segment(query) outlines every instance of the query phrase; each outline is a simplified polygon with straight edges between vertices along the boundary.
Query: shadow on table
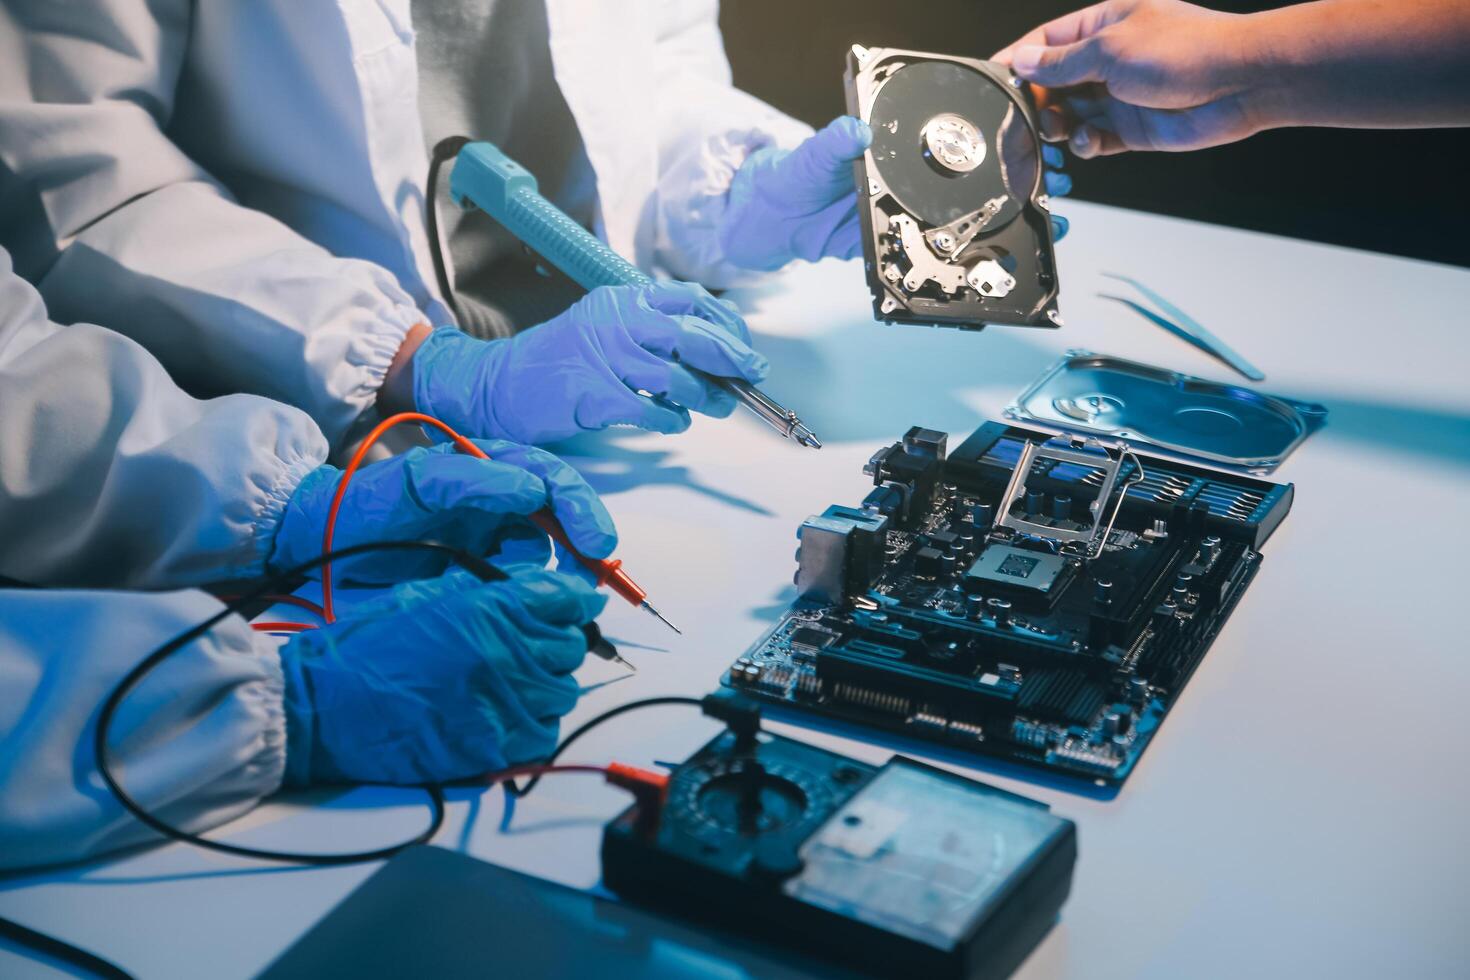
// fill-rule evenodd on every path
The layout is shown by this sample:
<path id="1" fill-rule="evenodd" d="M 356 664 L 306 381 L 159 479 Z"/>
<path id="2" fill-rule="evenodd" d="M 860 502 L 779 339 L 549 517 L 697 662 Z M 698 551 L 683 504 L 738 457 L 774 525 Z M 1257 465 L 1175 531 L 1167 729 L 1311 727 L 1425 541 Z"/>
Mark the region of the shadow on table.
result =
<path id="1" fill-rule="evenodd" d="M 729 506 L 764 516 L 771 516 L 773 512 L 750 499 L 728 491 L 700 483 L 686 467 L 667 463 L 672 451 L 634 448 L 623 441 L 631 434 L 625 429 L 581 434 L 547 447 L 573 465 L 600 495 L 611 495 L 646 486 L 680 486 Z"/>
<path id="2" fill-rule="evenodd" d="M 313 866 L 301 865 L 260 864 L 256 866 L 131 875 L 99 873 L 115 871 L 117 861 L 142 854 L 161 845 L 155 841 L 108 852 L 83 862 L 59 864 L 21 870 L 0 875 L 0 894 L 15 888 L 22 888 L 45 884 L 112 885 L 153 884 L 201 879 L 226 878 L 317 870 Z"/>
<path id="3" fill-rule="evenodd" d="M 796 408 L 827 442 L 856 441 L 877 445 L 897 438 L 913 423 L 943 428 L 949 419 L 951 437 L 961 439 L 988 418 L 963 396 L 980 388 L 998 388 L 1004 392 L 992 409 L 996 415 L 1007 400 L 1028 386 L 1052 361 L 1056 353 L 1030 337 L 1024 328 L 993 327 L 968 339 L 963 356 L 955 356 L 953 345 L 932 343 L 929 338 L 955 335 L 932 328 L 854 323 L 812 338 L 759 336 L 756 343 L 772 360 L 771 392 L 798 400 L 797 391 L 824 392 L 824 396 L 802 398 Z M 1367 397 L 1353 392 L 1316 393 L 1294 389 L 1282 393 L 1321 402 L 1329 408 L 1326 433 L 1358 443 L 1411 453 L 1470 468 L 1470 413 Z M 1151 359 L 1159 367 L 1170 368 L 1168 356 Z M 970 418 L 964 429 L 953 428 L 955 418 Z M 1258 389 L 1275 392 L 1269 381 Z"/>
<path id="4" fill-rule="evenodd" d="M 467 799 L 469 806 L 465 811 L 465 823 L 460 824 L 459 838 L 454 843 L 454 848 L 467 854 L 479 823 L 485 797 L 491 793 L 501 799 L 500 823 L 495 828 L 495 833 L 511 836 L 587 827 L 598 830 L 607 821 L 607 817 L 547 817 L 529 822 L 516 820 L 517 807 L 515 798 L 501 786 L 492 786 L 489 791 L 476 788 L 460 788 L 444 794 L 450 803 Z"/>
<path id="5" fill-rule="evenodd" d="M 1341 439 L 1362 444 L 1367 448 L 1380 448 L 1429 457 L 1470 469 L 1470 413 L 1441 410 L 1424 406 L 1372 400 L 1357 396 L 1314 393 L 1310 397 L 1328 408 L 1326 427 L 1315 438 Z"/>
<path id="6" fill-rule="evenodd" d="M 1026 328 L 997 327 L 963 336 L 956 331 L 920 326 L 877 325 L 864 322 L 849 324 L 810 338 L 758 335 L 754 345 L 768 355 L 774 368 L 765 389 L 776 398 L 787 401 L 825 442 L 879 443 L 897 439 L 911 424 L 954 428 L 956 418 L 969 420 L 950 434 L 960 438 L 988 419 L 964 396 L 981 388 L 1023 389 L 1055 356 L 1054 351 L 1026 337 Z"/>
<path id="7" fill-rule="evenodd" d="M 779 618 L 788 610 L 796 598 L 796 589 L 794 585 L 787 585 L 772 597 L 772 601 L 767 604 L 754 607 L 749 610 L 748 615 L 767 625 L 774 625 Z"/>
<path id="8" fill-rule="evenodd" d="M 160 846 L 160 842 L 150 841 L 107 852 L 85 861 L 56 864 L 0 874 L 0 891 L 46 883 L 96 885 L 126 885 L 297 872 L 315 869 L 310 865 L 275 864 L 262 861 L 245 867 L 231 867 L 131 875 L 120 871 L 117 863 Z M 363 789 L 358 787 L 326 787 L 316 789 L 289 791 L 276 797 L 311 810 L 364 809 L 384 805 L 380 796 L 367 800 Z M 270 836 L 274 822 L 245 828 L 232 835 L 231 824 L 225 824 L 208 836 L 233 843 L 269 849 L 292 850 L 291 845 L 261 839 L 262 835 Z M 382 788 L 395 794 L 391 805 L 402 805 L 413 800 L 412 794 L 422 792 L 412 789 Z M 366 843 L 362 849 L 368 849 L 376 845 Z"/>
<path id="9" fill-rule="evenodd" d="M 104 876 L 98 875 L 75 875 L 75 883 L 85 885 L 130 885 L 168 883 L 200 879 L 213 879 L 280 874 L 284 873 L 320 870 L 316 865 L 273 865 L 263 864 L 258 867 L 141 875 Z M 57 877 L 56 881 L 65 881 L 69 879 Z"/>

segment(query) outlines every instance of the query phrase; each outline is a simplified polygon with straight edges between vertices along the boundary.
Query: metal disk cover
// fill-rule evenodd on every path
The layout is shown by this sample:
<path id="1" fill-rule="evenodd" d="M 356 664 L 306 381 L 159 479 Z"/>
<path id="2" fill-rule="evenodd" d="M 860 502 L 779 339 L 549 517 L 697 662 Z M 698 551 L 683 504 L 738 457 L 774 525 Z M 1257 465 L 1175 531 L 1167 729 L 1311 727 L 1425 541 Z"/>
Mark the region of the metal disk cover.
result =
<path id="1" fill-rule="evenodd" d="M 1007 407 L 1005 414 L 1009 419 L 1153 446 L 1183 456 L 1260 472 L 1270 472 L 1326 420 L 1327 410 L 1322 406 L 1177 373 L 1170 370 L 1082 350 L 1072 350 L 1051 366 Z"/>

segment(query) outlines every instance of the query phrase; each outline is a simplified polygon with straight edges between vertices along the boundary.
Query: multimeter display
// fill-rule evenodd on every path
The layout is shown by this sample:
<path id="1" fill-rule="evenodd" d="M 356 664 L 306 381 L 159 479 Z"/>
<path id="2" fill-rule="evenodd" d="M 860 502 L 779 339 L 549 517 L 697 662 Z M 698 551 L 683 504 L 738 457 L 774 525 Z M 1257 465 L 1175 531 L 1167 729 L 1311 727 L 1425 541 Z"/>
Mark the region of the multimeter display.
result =
<path id="1" fill-rule="evenodd" d="M 932 769 L 899 761 L 884 768 L 801 847 L 804 871 L 784 884 L 784 889 L 791 897 L 943 949 L 953 948 L 1004 894 L 1006 886 L 1027 861 L 1067 829 L 1066 822 L 1034 804 L 1023 802 L 967 780 L 950 779 Z"/>

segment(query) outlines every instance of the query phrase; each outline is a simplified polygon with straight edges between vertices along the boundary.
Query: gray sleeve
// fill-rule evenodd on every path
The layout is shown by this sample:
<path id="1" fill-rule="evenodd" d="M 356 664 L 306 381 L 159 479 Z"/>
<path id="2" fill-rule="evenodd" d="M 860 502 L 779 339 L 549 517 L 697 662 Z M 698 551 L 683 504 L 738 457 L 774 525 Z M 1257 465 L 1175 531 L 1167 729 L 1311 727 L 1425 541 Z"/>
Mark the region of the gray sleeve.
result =
<path id="1" fill-rule="evenodd" d="M 0 250 L 0 475 L 0 575 L 39 585 L 161 588 L 254 576 L 262 571 L 287 501 L 303 477 L 326 459 L 327 444 L 317 427 L 303 412 L 256 396 L 237 395 L 202 401 L 185 394 L 143 348 L 119 334 L 93 326 L 59 327 L 49 322 L 36 292 L 10 272 L 8 257 Z"/>
<path id="2" fill-rule="evenodd" d="M 20 274 L 38 285 L 58 322 L 92 322 L 120 331 L 152 352 L 181 386 L 200 396 L 245 392 L 269 397 L 305 410 L 335 445 L 373 405 L 390 364 L 408 331 L 424 318 L 390 272 L 370 262 L 336 257 L 275 219 L 244 206 L 167 136 L 190 39 L 193 0 L 109 0 L 85 3 L 21 0 L 0 6 L 0 246 L 11 251 Z"/>
<path id="3" fill-rule="evenodd" d="M 121 808 L 97 773 L 93 742 L 100 705 L 125 674 L 155 647 L 219 610 L 219 604 L 199 591 L 158 594 L 0 590 L 0 833 L 0 871 L 77 860 L 158 838 Z M 159 666 L 123 703 L 112 726 L 113 770 L 133 798 L 174 826 L 198 832 L 235 818 L 280 787 L 284 772 L 286 744 L 282 673 L 275 640 L 252 632 L 244 621 L 233 617 Z"/>

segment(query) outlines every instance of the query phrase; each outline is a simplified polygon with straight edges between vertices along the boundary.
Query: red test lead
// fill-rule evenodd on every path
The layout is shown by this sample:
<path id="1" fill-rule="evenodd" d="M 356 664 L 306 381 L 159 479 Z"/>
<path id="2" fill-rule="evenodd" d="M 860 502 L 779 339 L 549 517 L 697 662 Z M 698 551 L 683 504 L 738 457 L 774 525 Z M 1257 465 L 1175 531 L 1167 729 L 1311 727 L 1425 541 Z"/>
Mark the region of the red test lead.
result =
<path id="1" fill-rule="evenodd" d="M 622 568 L 621 559 L 594 559 L 583 554 L 574 547 L 557 519 L 548 508 L 530 515 L 530 520 L 573 556 L 593 574 L 599 587 L 606 586 L 633 605 L 644 609 L 677 633 L 682 633 L 647 601 L 647 593 Z M 322 553 L 331 552 L 333 531 L 337 514 L 349 483 L 368 451 L 388 429 L 405 422 L 416 422 L 433 426 L 447 435 L 460 451 L 475 457 L 489 460 L 489 456 L 470 440 L 462 436 L 445 423 L 431 416 L 414 412 L 404 412 L 389 417 L 374 427 L 354 454 L 344 471 L 329 512 Z M 332 598 L 331 567 L 329 563 L 322 568 L 325 619 L 330 623 L 335 619 Z"/>

